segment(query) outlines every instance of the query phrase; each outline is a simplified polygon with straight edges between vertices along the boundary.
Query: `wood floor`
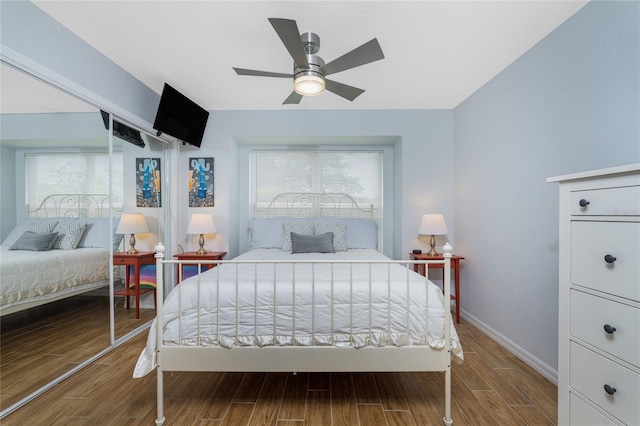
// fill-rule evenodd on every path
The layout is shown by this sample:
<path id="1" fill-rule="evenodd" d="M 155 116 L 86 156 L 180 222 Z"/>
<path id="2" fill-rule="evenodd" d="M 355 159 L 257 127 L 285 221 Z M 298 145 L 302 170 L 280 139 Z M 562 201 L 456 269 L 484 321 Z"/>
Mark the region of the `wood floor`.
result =
<path id="1" fill-rule="evenodd" d="M 0 321 L 0 408 L 4 409 L 60 376 L 109 346 L 109 297 L 80 295 L 2 317 Z M 125 309 L 123 300 L 118 300 L 114 308 L 116 332 L 116 338 L 123 336 L 153 318 L 155 311 L 150 309 L 141 310 L 141 319 L 135 319 L 135 309 Z"/>
<path id="2" fill-rule="evenodd" d="M 326 373 L 322 374 L 250 373 L 165 373 L 165 414 L 168 425 L 266 425 L 287 426 L 318 425 L 442 425 L 443 408 L 443 373 Z M 472 326 L 463 322 L 457 327 L 465 353 L 465 363 L 453 365 L 453 390 L 452 417 L 455 425 L 554 425 L 557 417 L 557 387 Z M 131 379 L 133 367 L 144 345 L 147 333 L 142 333 L 24 407 L 1 420 L 3 426 L 34 424 L 61 425 L 153 425 L 156 411 L 155 394 L 155 373 L 140 379 Z"/>

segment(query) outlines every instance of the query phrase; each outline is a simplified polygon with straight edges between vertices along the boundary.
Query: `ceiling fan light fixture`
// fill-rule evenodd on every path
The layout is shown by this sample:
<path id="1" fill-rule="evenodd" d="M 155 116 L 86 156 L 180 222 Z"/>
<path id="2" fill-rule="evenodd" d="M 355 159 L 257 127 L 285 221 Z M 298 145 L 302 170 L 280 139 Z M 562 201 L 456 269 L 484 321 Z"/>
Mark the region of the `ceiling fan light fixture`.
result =
<path id="1" fill-rule="evenodd" d="M 306 96 L 313 96 L 317 95 L 321 93 L 325 90 L 325 82 L 323 78 L 319 76 L 315 75 L 300 75 L 295 78 L 294 83 L 294 88 L 295 92 L 301 95 Z"/>

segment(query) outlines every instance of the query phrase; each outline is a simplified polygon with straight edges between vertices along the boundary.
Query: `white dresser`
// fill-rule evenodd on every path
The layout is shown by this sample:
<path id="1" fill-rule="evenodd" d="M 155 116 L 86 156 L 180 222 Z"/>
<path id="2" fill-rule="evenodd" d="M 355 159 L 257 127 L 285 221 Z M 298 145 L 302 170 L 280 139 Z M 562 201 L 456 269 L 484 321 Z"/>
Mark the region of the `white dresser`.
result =
<path id="1" fill-rule="evenodd" d="M 618 167 L 550 178 L 546 181 L 560 183 L 559 262 L 559 310 L 558 425 L 640 425 L 640 164 Z"/>

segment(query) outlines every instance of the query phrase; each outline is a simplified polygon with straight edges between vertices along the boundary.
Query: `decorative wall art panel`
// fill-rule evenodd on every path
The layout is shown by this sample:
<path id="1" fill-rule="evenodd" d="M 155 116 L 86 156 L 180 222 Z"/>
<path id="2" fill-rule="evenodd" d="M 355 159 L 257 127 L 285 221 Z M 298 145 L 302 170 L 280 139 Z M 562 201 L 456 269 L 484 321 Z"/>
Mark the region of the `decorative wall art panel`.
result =
<path id="1" fill-rule="evenodd" d="M 189 207 L 214 207 L 214 160 L 212 156 L 207 158 L 189 158 L 188 192 L 189 196 Z"/>
<path id="2" fill-rule="evenodd" d="M 161 207 L 161 191 L 160 184 L 161 180 L 160 165 L 160 158 L 136 158 L 136 203 L 137 207 Z"/>

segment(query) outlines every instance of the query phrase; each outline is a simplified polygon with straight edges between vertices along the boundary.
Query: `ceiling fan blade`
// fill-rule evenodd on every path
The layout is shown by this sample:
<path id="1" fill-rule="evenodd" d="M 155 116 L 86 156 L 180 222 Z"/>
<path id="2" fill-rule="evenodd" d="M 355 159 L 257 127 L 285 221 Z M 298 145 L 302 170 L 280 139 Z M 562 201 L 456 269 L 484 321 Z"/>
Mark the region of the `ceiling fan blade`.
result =
<path id="1" fill-rule="evenodd" d="M 275 18 L 268 18 L 269 21 L 278 35 L 293 59 L 297 66 L 308 68 L 309 64 L 302 43 L 296 21 L 287 19 Z"/>
<path id="2" fill-rule="evenodd" d="M 233 68 L 238 75 L 256 76 L 267 77 L 290 78 L 294 76 L 291 74 L 279 73 L 263 71 L 245 69 L 233 67 Z"/>
<path id="3" fill-rule="evenodd" d="M 327 79 L 325 79 L 325 88 L 330 91 L 348 100 L 352 101 L 360 95 L 366 91 L 361 89 L 341 83 Z"/>
<path id="4" fill-rule="evenodd" d="M 382 59 L 384 59 L 384 55 L 376 37 L 368 42 L 358 47 L 336 59 L 321 67 L 321 70 L 325 76 L 346 70 L 356 67 Z"/>
<path id="5" fill-rule="evenodd" d="M 283 102 L 283 106 L 285 104 L 299 104 L 303 96 L 294 91 L 289 95 L 289 97 Z"/>

